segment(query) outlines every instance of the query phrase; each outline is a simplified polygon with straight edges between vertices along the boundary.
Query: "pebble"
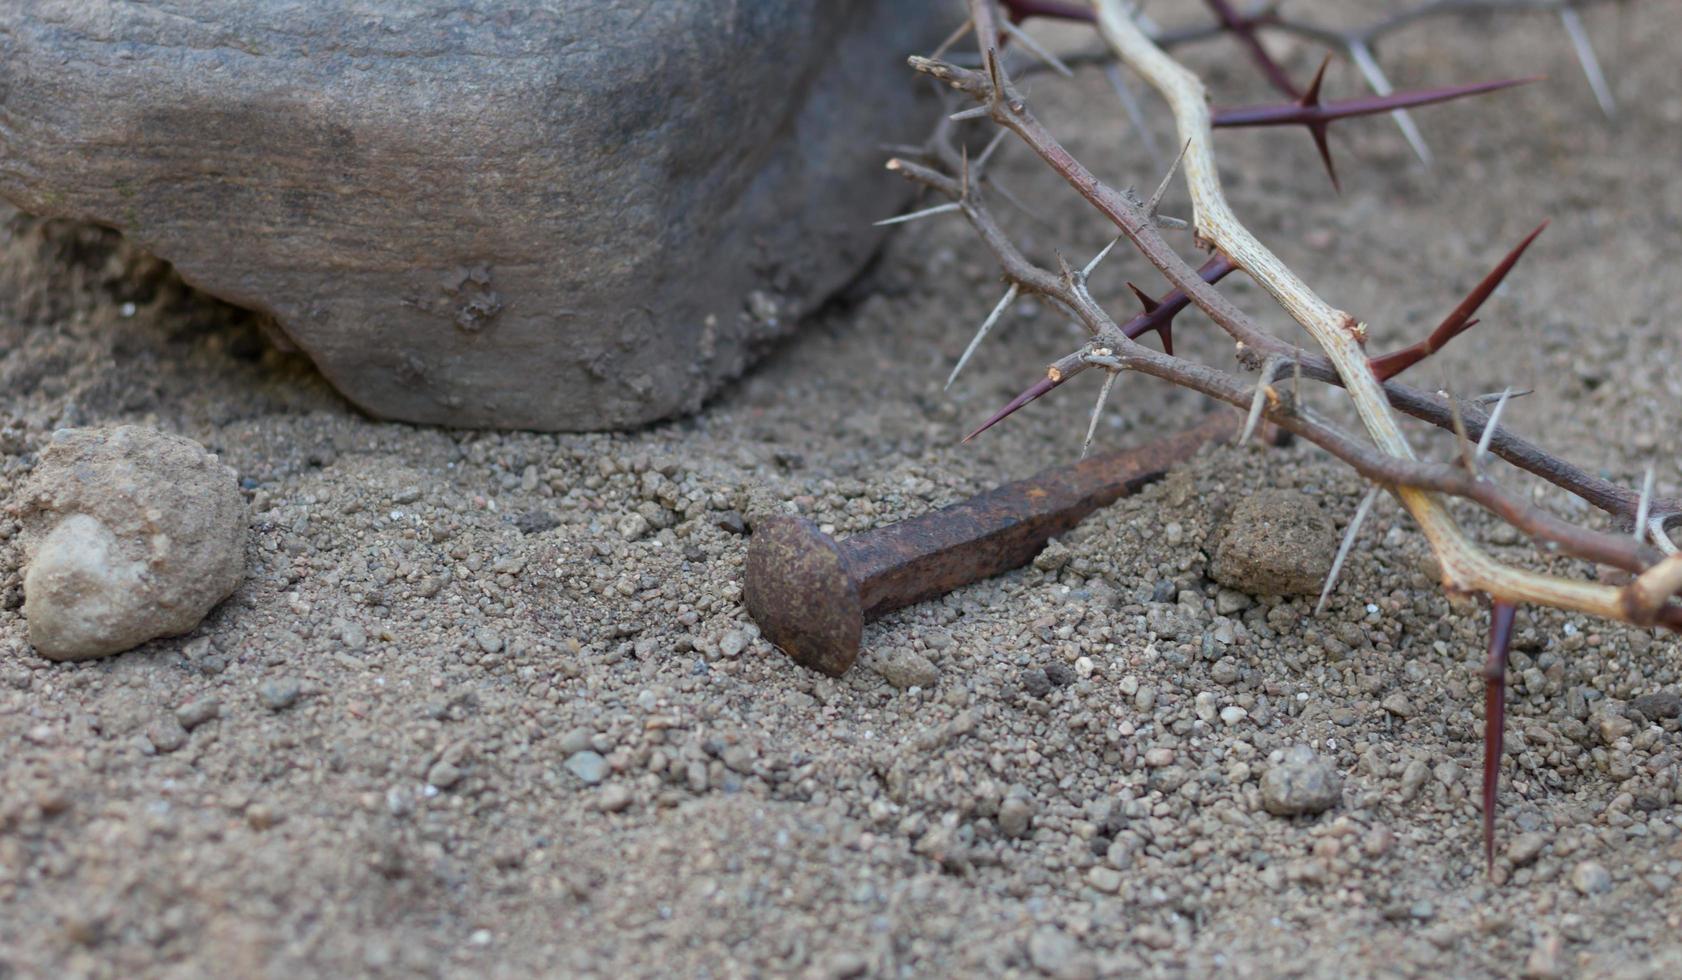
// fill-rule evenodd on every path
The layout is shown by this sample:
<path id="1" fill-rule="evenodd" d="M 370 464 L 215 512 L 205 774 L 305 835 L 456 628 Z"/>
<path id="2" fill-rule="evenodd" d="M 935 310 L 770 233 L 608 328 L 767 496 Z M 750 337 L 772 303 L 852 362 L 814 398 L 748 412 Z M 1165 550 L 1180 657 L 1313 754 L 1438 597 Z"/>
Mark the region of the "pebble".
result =
<path id="1" fill-rule="evenodd" d="M 585 726 L 580 726 L 569 730 L 561 738 L 559 744 L 561 752 L 569 756 L 592 748 L 592 743 L 595 733 L 593 729 Z"/>
<path id="2" fill-rule="evenodd" d="M 1547 846 L 1548 838 L 1539 832 L 1528 832 L 1519 835 L 1511 841 L 1507 848 L 1507 856 L 1515 867 L 1521 867 L 1534 862 Z"/>
<path id="3" fill-rule="evenodd" d="M 1306 745 L 1296 745 L 1285 751 L 1283 758 L 1264 773 L 1261 782 L 1261 792 L 1264 809 L 1271 814 L 1283 816 L 1321 813 L 1337 804 L 1341 798 L 1341 778 L 1336 770 Z"/>
<path id="4" fill-rule="evenodd" d="M 1672 691 L 1662 691 L 1634 697 L 1630 706 L 1651 721 L 1682 717 L 1682 696 Z"/>
<path id="5" fill-rule="evenodd" d="M 1055 927 L 1048 926 L 1035 930 L 1028 942 L 1029 961 L 1043 974 L 1058 980 L 1088 980 L 1096 975 L 1095 965 L 1082 951 L 1077 941 Z"/>
<path id="6" fill-rule="evenodd" d="M 1408 697 L 1403 692 L 1395 692 L 1385 698 L 1381 703 L 1381 707 L 1388 713 L 1400 718 L 1408 718 L 1413 716 L 1415 709 Z"/>
<path id="7" fill-rule="evenodd" d="M 607 775 L 608 767 L 605 759 L 597 751 L 585 750 L 573 754 L 566 759 L 564 766 L 588 786 L 600 783 Z"/>
<path id="8" fill-rule="evenodd" d="M 1219 716 L 1222 722 L 1229 726 L 1236 725 L 1248 717 L 1248 711 L 1242 707 L 1234 705 L 1230 705 L 1221 709 Z"/>
<path id="9" fill-rule="evenodd" d="M 1604 866 L 1594 860 L 1586 860 L 1577 864 L 1571 873 L 1571 883 L 1578 892 L 1585 896 L 1591 896 L 1608 891 L 1612 886 L 1612 877 Z"/>
<path id="10" fill-rule="evenodd" d="M 1087 878 L 1090 885 L 1100 891 L 1108 893 L 1114 893 L 1119 891 L 1123 882 L 1123 877 L 1117 869 L 1102 865 L 1096 865 L 1088 873 Z"/>
<path id="11" fill-rule="evenodd" d="M 998 827 L 1007 837 L 1018 838 L 1027 833 L 1033 819 L 1033 806 L 1031 801 L 1019 795 L 1012 795 L 1006 797 L 1000 804 L 997 816 Z"/>
<path id="12" fill-rule="evenodd" d="M 622 812 L 630 806 L 633 800 L 629 789 L 617 783 L 603 787 L 596 801 L 596 808 L 602 812 L 613 813 Z"/>
<path id="13" fill-rule="evenodd" d="M 725 633 L 719 643 L 719 650 L 721 655 L 728 658 L 738 657 L 747 647 L 751 641 L 744 631 L 732 630 Z"/>
<path id="14" fill-rule="evenodd" d="M 301 682 L 297 678 L 287 677 L 268 680 L 259 685 L 259 696 L 263 703 L 272 711 L 282 711 L 294 705 L 300 696 L 302 688 Z"/>
<path id="15" fill-rule="evenodd" d="M 428 784 L 439 789 L 447 789 L 453 786 L 460 780 L 462 773 L 457 766 L 447 761 L 439 761 L 430 768 L 427 777 Z"/>
<path id="16" fill-rule="evenodd" d="M 1218 614 L 1225 616 L 1250 608 L 1254 603 L 1252 597 L 1244 592 L 1229 588 L 1223 588 L 1218 591 L 1216 598 L 1216 610 Z"/>
<path id="17" fill-rule="evenodd" d="M 146 736 L 158 753 L 171 753 L 185 745 L 188 739 L 187 731 L 172 714 L 153 721 L 146 729 Z"/>
<path id="18" fill-rule="evenodd" d="M 503 648 L 503 639 L 497 631 L 487 628 L 479 628 L 474 631 L 474 639 L 480 649 L 489 654 L 495 654 Z"/>
<path id="19" fill-rule="evenodd" d="M 632 512 L 621 518 L 616 525 L 616 529 L 627 542 L 634 542 L 647 535 L 651 528 L 650 521 L 640 513 Z"/>
<path id="20" fill-rule="evenodd" d="M 1565 975 L 1563 960 L 1563 939 L 1558 933 L 1547 933 L 1537 936 L 1526 960 L 1522 974 L 1525 980 L 1555 980 Z"/>
<path id="21" fill-rule="evenodd" d="M 41 655 L 51 660 L 78 660 L 119 653 L 152 639 L 189 632 L 244 579 L 248 518 L 237 475 L 195 441 L 127 424 L 116 428 L 62 429 L 55 433 L 17 497 L 28 559 L 23 579 L 24 609 L 30 641 Z"/>
<path id="22" fill-rule="evenodd" d="M 182 727 L 190 731 L 205 723 L 218 717 L 220 710 L 220 701 L 214 697 L 205 696 L 196 698 L 183 704 L 175 709 L 175 718 Z"/>
<path id="23" fill-rule="evenodd" d="M 1603 742 L 1609 746 L 1633 732 L 1635 725 L 1629 719 L 1620 714 L 1615 714 L 1608 710 L 1596 712 L 1591 719 L 1591 724 Z"/>
<path id="24" fill-rule="evenodd" d="M 877 659 L 875 666 L 877 672 L 896 688 L 903 690 L 915 687 L 927 689 L 934 686 L 939 676 L 938 668 L 926 657 L 915 651 L 904 647 L 888 650 Z"/>
<path id="25" fill-rule="evenodd" d="M 1206 723 L 1211 722 L 1218 716 L 1219 711 L 1216 696 L 1211 692 L 1204 691 L 1197 694 L 1194 699 L 1194 712 L 1198 719 Z"/>

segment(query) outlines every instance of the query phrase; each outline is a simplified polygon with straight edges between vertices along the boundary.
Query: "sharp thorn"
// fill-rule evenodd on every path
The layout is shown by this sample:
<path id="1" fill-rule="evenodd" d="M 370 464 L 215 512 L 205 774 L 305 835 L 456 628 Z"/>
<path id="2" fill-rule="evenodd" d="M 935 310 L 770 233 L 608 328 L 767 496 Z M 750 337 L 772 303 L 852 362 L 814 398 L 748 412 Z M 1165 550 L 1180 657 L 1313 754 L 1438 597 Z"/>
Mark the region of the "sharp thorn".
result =
<path id="1" fill-rule="evenodd" d="M 1089 453 L 1095 434 L 1096 426 L 1100 417 L 1113 384 L 1120 373 L 1114 370 L 1105 372 L 1106 376 L 1090 417 L 1079 459 L 1085 459 Z"/>
<path id="2" fill-rule="evenodd" d="M 1141 105 L 1129 86 L 1119 66 L 1111 63 L 1105 70 L 1106 75 L 1123 106 L 1134 129 L 1138 134 L 1154 166 L 1160 168 L 1164 165 L 1160 148 L 1149 126 Z"/>
<path id="3" fill-rule="evenodd" d="M 1145 213 L 1154 220 L 1157 216 L 1160 203 L 1191 144 L 1189 139 L 1183 143 L 1181 148 L 1145 207 Z"/>
<path id="4" fill-rule="evenodd" d="M 1353 41 L 1346 46 L 1351 59 L 1376 95 L 1385 96 L 1392 94 L 1394 89 L 1365 42 Z M 1396 109 L 1389 113 L 1425 169 L 1430 170 L 1434 164 L 1433 155 L 1407 109 Z"/>
<path id="5" fill-rule="evenodd" d="M 1486 873 L 1493 873 L 1495 816 L 1504 733 L 1505 697 L 1505 677 L 1516 608 L 1512 603 L 1492 599 L 1488 655 L 1484 669 L 1485 699 L 1484 765 L 1482 791 L 1484 845 L 1486 860 Z"/>
<path id="6" fill-rule="evenodd" d="M 1081 271 L 1081 276 L 1084 278 L 1090 275 L 1091 273 L 1109 253 L 1118 242 L 1122 240 L 1122 236 L 1117 236 L 1110 241 Z"/>
<path id="7" fill-rule="evenodd" d="M 1309 126 L 1317 150 L 1336 193 L 1341 193 L 1341 187 L 1339 179 L 1336 173 L 1328 143 L 1328 128 L 1323 124 Z"/>
<path id="8" fill-rule="evenodd" d="M 993 154 L 1009 134 L 1009 130 L 1000 128 L 976 159 L 972 169 L 978 174 L 986 166 Z"/>
<path id="9" fill-rule="evenodd" d="M 956 364 L 946 381 L 945 388 L 949 389 L 983 340 L 1019 293 L 1019 285 L 1013 283 L 983 322 Z"/>
<path id="10" fill-rule="evenodd" d="M 1616 105 L 1609 85 L 1596 56 L 1579 12 L 1574 7 L 1567 5 L 1558 9 L 1561 21 L 1571 41 L 1580 65 L 1603 114 L 1610 119 L 1616 115 Z"/>
<path id="11" fill-rule="evenodd" d="M 1471 445 L 1458 400 L 1451 394 L 1447 394 L 1458 451 L 1461 461 L 1467 472 L 1475 476 L 1478 472 L 1476 464 L 1471 452 Z"/>
<path id="12" fill-rule="evenodd" d="M 1487 455 L 1488 450 L 1498 426 L 1501 414 L 1509 400 L 1512 391 L 1510 387 L 1504 390 L 1486 422 L 1475 452 L 1474 459 L 1480 466 Z"/>
<path id="13" fill-rule="evenodd" d="M 1649 534 L 1656 546 L 1666 555 L 1673 555 L 1682 551 L 1671 539 L 1665 527 L 1665 520 L 1655 518 L 1650 523 Z"/>
<path id="14" fill-rule="evenodd" d="M 1547 226 L 1549 222 L 1543 221 L 1498 263 L 1424 340 L 1371 360 L 1371 367 L 1380 382 L 1394 377 L 1409 367 L 1439 350 L 1450 341 L 1479 322 L 1472 316 L 1495 291 L 1528 248 Z"/>
<path id="15" fill-rule="evenodd" d="M 990 105 L 981 105 L 950 114 L 947 118 L 953 121 L 962 121 L 989 116 L 992 110 Z"/>
<path id="16" fill-rule="evenodd" d="M 1494 392 L 1482 394 L 1469 399 L 1469 403 L 1480 406 L 1488 405 L 1507 398 L 1515 399 L 1534 393 L 1534 389 L 1513 389 L 1509 387 L 1501 392 Z"/>
<path id="17" fill-rule="evenodd" d="M 940 60 L 951 46 L 956 43 L 971 30 L 973 23 L 973 18 L 966 18 L 934 51 L 928 58 L 932 61 Z"/>
<path id="18" fill-rule="evenodd" d="M 903 223 L 934 215 L 960 210 L 961 205 L 955 202 L 950 202 L 921 210 L 877 221 L 872 224 L 877 227 Z"/>
<path id="19" fill-rule="evenodd" d="M 1161 305 L 1157 300 L 1147 294 L 1130 280 L 1126 284 L 1139 301 L 1146 315 L 1155 312 Z"/>
<path id="20" fill-rule="evenodd" d="M 1043 378 L 1014 398 L 985 422 L 962 439 L 961 443 L 968 443 L 982 433 L 1026 405 L 1037 399 L 1063 382 L 1069 375 L 1063 375 L 1055 378 L 1048 376 Z"/>
<path id="21" fill-rule="evenodd" d="M 1314 610 L 1316 616 L 1320 615 L 1334 589 L 1344 563 L 1354 544 L 1360 529 L 1380 490 L 1379 486 L 1375 485 L 1369 489 L 1360 502 L 1340 544 Z"/>
<path id="22" fill-rule="evenodd" d="M 1270 393 L 1273 376 L 1283 359 L 1276 355 L 1268 359 L 1262 368 L 1244 427 L 1237 441 L 1237 445 L 1244 445 L 1249 441 L 1260 421 L 1267 398 Z"/>
<path id="23" fill-rule="evenodd" d="M 1004 31 L 1012 38 L 1020 42 L 1027 50 L 1065 78 L 1073 78 L 1073 73 L 1067 65 L 1054 54 L 1034 40 L 1028 33 L 1007 18 L 1002 24 Z"/>
<path id="24" fill-rule="evenodd" d="M 1634 536 L 1637 544 L 1641 544 L 1646 533 L 1654 485 L 1655 471 L 1653 466 L 1650 462 L 1646 468 L 1641 494 L 1638 503 L 1634 524 Z"/>
<path id="25" fill-rule="evenodd" d="M 1332 60 L 1332 54 L 1328 53 L 1324 58 L 1307 88 L 1298 100 L 1298 104 L 1307 107 L 1315 107 L 1321 105 L 1321 90 L 1326 72 Z"/>

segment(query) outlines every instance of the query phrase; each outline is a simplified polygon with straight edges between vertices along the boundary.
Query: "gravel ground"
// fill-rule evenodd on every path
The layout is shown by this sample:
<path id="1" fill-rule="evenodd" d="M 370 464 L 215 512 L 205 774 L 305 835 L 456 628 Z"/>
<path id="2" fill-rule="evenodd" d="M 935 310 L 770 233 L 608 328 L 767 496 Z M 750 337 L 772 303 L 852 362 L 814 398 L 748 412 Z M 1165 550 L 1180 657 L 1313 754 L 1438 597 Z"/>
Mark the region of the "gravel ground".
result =
<path id="1" fill-rule="evenodd" d="M 253 515 L 247 582 L 193 633 L 93 663 L 50 664 L 27 646 L 15 521 L 0 532 L 0 976 L 388 976 L 1385 975 L 1674 976 L 1682 974 L 1682 842 L 1676 807 L 1682 651 L 1674 638 L 1543 610 L 1519 614 L 1495 870 L 1483 873 L 1478 803 L 1484 610 L 1436 589 L 1427 547 L 1396 504 L 1379 501 L 1327 610 L 1221 586 L 1209 574 L 1242 500 L 1266 489 L 1342 531 L 1365 488 L 1314 450 L 1210 449 L 1165 480 L 1091 518 L 1028 568 L 888 617 L 866 630 L 867 655 L 838 681 L 799 670 L 758 637 L 740 602 L 746 528 L 761 514 L 799 512 L 843 534 L 902 519 L 1075 455 L 1097 379 L 1080 379 L 967 448 L 955 438 L 1077 342 L 1071 326 L 1029 302 L 1018 304 L 950 394 L 940 382 L 999 291 L 994 269 L 958 220 L 912 225 L 849 295 L 698 417 L 623 435 L 461 433 L 377 422 L 356 414 L 302 360 L 267 347 L 259 318 L 204 300 L 103 232 L 9 218 L 0 234 L 0 499 L 17 491 L 55 427 L 138 423 L 196 438 L 240 473 Z M 1347 124 L 1336 141 L 1346 192 L 1334 199 L 1301 133 L 1221 136 L 1237 209 L 1326 295 L 1371 322 L 1377 350 L 1417 336 L 1540 217 L 1555 221 L 1474 331 L 1415 378 L 1468 392 L 1533 387 L 1504 420 L 1555 449 L 1627 481 L 1655 461 L 1661 492 L 1678 492 L 1682 403 L 1671 257 L 1682 252 L 1682 109 L 1673 50 L 1682 8 L 1648 3 L 1588 18 L 1625 109 L 1615 126 L 1600 122 L 1561 32 L 1547 18 L 1417 30 L 1383 52 L 1400 85 L 1544 72 L 1554 81 L 1420 116 L 1440 166 L 1424 176 L 1387 121 Z M 1036 79 L 1033 98 L 1076 153 L 1110 178 L 1151 187 L 1157 174 L 1094 71 L 1069 84 Z M 1091 254 L 1106 230 L 1019 151 L 1006 150 L 1000 181 L 1045 209 L 1018 229 L 1033 254 Z M 1124 379 L 1099 434 L 1104 445 L 1131 444 L 1197 419 L 1205 405 L 1145 379 Z M 1223 46 L 1188 55 L 1235 102 L 1264 98 L 1244 61 Z M 1462 507 L 1466 520 L 1504 559 L 1546 565 L 1518 536 Z M 1188 313 L 1178 345 L 1224 365 L 1231 347 Z M 1123 257 L 1099 277 L 1118 310 L 1125 278 L 1157 282 L 1141 260 Z M 1277 329 L 1284 318 L 1246 282 L 1226 291 Z M 1556 492 L 1537 494 L 1574 520 L 1600 521 Z M 1423 451 L 1446 458 L 1453 444 L 1418 429 Z M 1316 56 L 1291 47 L 1288 64 L 1306 76 Z M 1332 91 L 1358 85 L 1340 65 Z"/>

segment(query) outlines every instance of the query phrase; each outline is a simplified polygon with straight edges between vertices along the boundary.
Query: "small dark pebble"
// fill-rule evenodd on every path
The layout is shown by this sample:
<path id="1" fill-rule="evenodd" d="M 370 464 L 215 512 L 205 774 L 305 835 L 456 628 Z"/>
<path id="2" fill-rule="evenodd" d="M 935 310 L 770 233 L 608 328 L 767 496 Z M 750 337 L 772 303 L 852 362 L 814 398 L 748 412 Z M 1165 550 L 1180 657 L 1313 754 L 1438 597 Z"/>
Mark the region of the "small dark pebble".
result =
<path id="1" fill-rule="evenodd" d="M 1061 688 L 1067 686 L 1075 681 L 1075 674 L 1067 665 L 1060 663 L 1051 663 L 1044 668 L 1044 674 L 1051 685 Z"/>
<path id="2" fill-rule="evenodd" d="M 742 514 L 735 510 L 729 510 L 713 514 L 713 520 L 714 524 L 729 533 L 740 535 L 747 534 L 748 526 Z"/>
<path id="3" fill-rule="evenodd" d="M 1158 603 L 1170 603 L 1176 600 L 1179 588 L 1171 581 L 1163 580 L 1157 583 L 1152 593 L 1152 601 Z"/>
<path id="4" fill-rule="evenodd" d="M 301 693 L 301 682 L 294 678 L 283 678 L 263 682 L 259 687 L 259 695 L 264 704 L 271 710 L 280 711 L 292 706 L 298 699 Z"/>
<path id="5" fill-rule="evenodd" d="M 548 511 L 530 510 L 519 515 L 514 522 L 515 527 L 524 535 L 538 534 L 555 528 L 561 523 L 558 517 Z"/>
<path id="6" fill-rule="evenodd" d="M 1653 693 L 1641 695 L 1632 700 L 1631 707 L 1650 721 L 1682 717 L 1682 695 L 1669 691 L 1661 691 Z"/>
<path id="7" fill-rule="evenodd" d="M 1039 668 L 1030 668 L 1022 671 L 1019 677 L 1020 682 L 1024 692 L 1033 697 L 1043 697 L 1052 690 L 1052 683 L 1048 676 L 1047 671 Z"/>

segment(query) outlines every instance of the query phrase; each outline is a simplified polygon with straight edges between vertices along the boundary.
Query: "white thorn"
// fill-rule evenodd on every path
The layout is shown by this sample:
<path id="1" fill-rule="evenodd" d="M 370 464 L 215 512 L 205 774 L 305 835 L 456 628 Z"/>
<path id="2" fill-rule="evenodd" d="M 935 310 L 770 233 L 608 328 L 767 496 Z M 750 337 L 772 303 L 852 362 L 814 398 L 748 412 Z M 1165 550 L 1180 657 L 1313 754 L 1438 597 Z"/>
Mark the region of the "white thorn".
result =
<path id="1" fill-rule="evenodd" d="M 1376 484 L 1369 490 L 1360 503 L 1339 547 L 1314 611 L 1316 617 L 1321 613 L 1336 583 L 1343 565 L 1356 539 L 1360 528 L 1380 489 Z"/>
<path id="2" fill-rule="evenodd" d="M 999 146 L 1004 142 L 1005 137 L 1009 135 L 1009 130 L 1001 127 L 973 163 L 972 170 L 979 173 Z"/>
<path id="3" fill-rule="evenodd" d="M 1579 12 L 1571 5 L 1560 7 L 1559 13 L 1561 21 L 1573 45 L 1577 58 L 1603 114 L 1609 118 L 1615 117 L 1616 107 L 1610 87 L 1594 51 Z"/>
<path id="4" fill-rule="evenodd" d="M 1095 429 L 1113 384 L 1118 376 L 1117 372 L 1107 372 L 1104 382 L 1093 409 L 1080 454 L 1080 459 L 1085 459 L 1088 454 L 1095 435 Z"/>
<path id="5" fill-rule="evenodd" d="M 1490 445 L 1497 428 L 1500 416 L 1512 393 L 1512 388 L 1508 387 L 1501 395 L 1490 415 L 1485 425 L 1474 455 L 1475 460 L 1481 464 L 1486 456 Z"/>
<path id="6" fill-rule="evenodd" d="M 973 19 L 967 17 L 963 23 L 948 36 L 929 56 L 929 60 L 939 60 L 953 44 L 957 43 L 964 35 L 969 32 L 973 24 Z"/>
<path id="7" fill-rule="evenodd" d="M 1649 463 L 1646 468 L 1641 495 L 1639 500 L 1634 523 L 1634 534 L 1637 544 L 1641 543 L 1647 530 L 1648 518 L 1650 511 L 1655 475 L 1653 464 Z"/>
<path id="8" fill-rule="evenodd" d="M 1238 446 L 1247 443 L 1253 434 L 1259 422 L 1266 399 L 1266 395 L 1271 386 L 1272 376 L 1281 360 L 1276 355 L 1268 359 L 1260 374 L 1244 428 L 1238 440 Z"/>
<path id="9" fill-rule="evenodd" d="M 1123 106 L 1135 131 L 1139 134 L 1147 153 L 1156 167 L 1160 169 L 1164 164 L 1160 149 L 1151 131 L 1141 106 L 1127 83 L 1118 65 L 1112 64 L 1106 67 L 1106 75 Z"/>
<path id="10" fill-rule="evenodd" d="M 1069 67 L 1052 53 L 1043 47 L 1026 32 L 1012 22 L 1005 20 L 1002 25 L 1007 34 L 1018 41 L 1033 54 L 1060 74 L 1066 78 L 1072 78 L 1073 74 Z"/>
<path id="11" fill-rule="evenodd" d="M 1019 286 L 1013 283 L 982 324 L 961 356 L 946 382 L 945 388 L 949 389 L 982 341 L 1018 294 Z"/>
<path id="12" fill-rule="evenodd" d="M 1082 278 L 1088 276 L 1100 263 L 1117 243 L 1121 240 L 1121 236 L 1117 236 L 1110 241 L 1100 252 L 1096 254 L 1082 270 L 1081 273 Z"/>
<path id="13" fill-rule="evenodd" d="M 1673 555 L 1682 552 L 1669 536 L 1664 526 L 1664 519 L 1656 518 L 1650 522 L 1649 533 L 1655 543 L 1661 551 L 1667 555 Z"/>
<path id="14" fill-rule="evenodd" d="M 885 219 L 874 222 L 874 226 L 883 226 L 907 222 L 925 217 L 959 210 L 960 206 L 956 201 L 947 203 L 914 212 Z"/>
<path id="15" fill-rule="evenodd" d="M 975 118 L 980 118 L 989 115 L 992 110 L 991 105 L 980 105 L 969 109 L 950 114 L 948 118 L 953 121 L 962 121 Z"/>
<path id="16" fill-rule="evenodd" d="M 1189 138 L 1184 144 L 1165 174 L 1162 180 L 1150 199 L 1145 209 L 1147 215 L 1154 219 L 1157 217 L 1160 203 L 1163 197 L 1189 148 Z"/>
<path id="17" fill-rule="evenodd" d="M 1393 93 L 1393 88 L 1365 42 L 1353 39 L 1346 46 L 1353 62 L 1376 94 L 1382 97 Z M 1400 108 L 1391 111 L 1391 116 L 1426 169 L 1433 167 L 1433 156 L 1408 111 Z"/>
<path id="18" fill-rule="evenodd" d="M 1482 406 L 1510 398 L 1515 399 L 1534 393 L 1534 389 L 1512 389 L 1510 386 L 1502 392 L 1492 392 L 1479 395 L 1468 400 L 1471 404 Z"/>

